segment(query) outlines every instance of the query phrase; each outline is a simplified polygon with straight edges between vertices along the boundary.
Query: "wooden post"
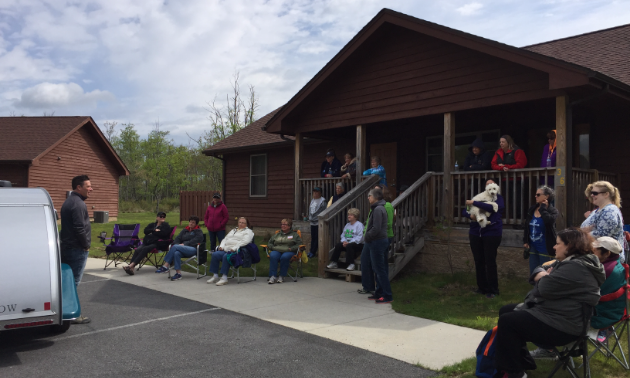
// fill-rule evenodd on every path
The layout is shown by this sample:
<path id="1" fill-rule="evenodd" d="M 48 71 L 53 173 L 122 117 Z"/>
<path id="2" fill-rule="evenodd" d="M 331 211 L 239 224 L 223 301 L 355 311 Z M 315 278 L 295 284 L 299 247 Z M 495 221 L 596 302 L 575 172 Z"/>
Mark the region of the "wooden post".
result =
<path id="1" fill-rule="evenodd" d="M 301 209 L 302 203 L 302 199 L 301 186 L 300 179 L 302 175 L 302 165 L 303 143 L 302 133 L 297 131 L 295 137 L 294 160 L 295 164 L 294 171 L 294 211 L 293 220 L 301 220 L 303 219 L 301 214 L 304 209 Z"/>
<path id="2" fill-rule="evenodd" d="M 455 160 L 454 151 L 455 153 L 455 118 L 454 113 L 444 113 L 444 142 L 443 153 L 444 165 L 443 169 L 444 177 L 444 212 L 445 222 L 450 225 L 452 223 L 454 210 L 453 205 L 453 197 L 452 178 L 451 174 Z"/>
<path id="3" fill-rule="evenodd" d="M 356 186 L 360 183 L 362 179 L 362 172 L 368 167 L 365 163 L 365 158 L 367 157 L 366 136 L 366 126 L 362 125 L 357 125 L 356 128 Z"/>
<path id="4" fill-rule="evenodd" d="M 325 278 L 325 269 L 328 263 L 329 241 L 329 232 L 328 222 L 324 222 L 323 220 L 319 220 L 318 227 L 318 266 L 318 278 Z"/>
<path id="5" fill-rule="evenodd" d="M 571 164 L 570 157 L 567 150 L 567 109 L 568 99 L 566 95 L 556 97 L 556 172 L 554 182 L 556 195 L 555 202 L 555 206 L 561 215 L 556 220 L 556 225 L 559 231 L 567 227 L 568 213 L 567 200 L 568 188 L 566 185 L 566 167 Z"/>

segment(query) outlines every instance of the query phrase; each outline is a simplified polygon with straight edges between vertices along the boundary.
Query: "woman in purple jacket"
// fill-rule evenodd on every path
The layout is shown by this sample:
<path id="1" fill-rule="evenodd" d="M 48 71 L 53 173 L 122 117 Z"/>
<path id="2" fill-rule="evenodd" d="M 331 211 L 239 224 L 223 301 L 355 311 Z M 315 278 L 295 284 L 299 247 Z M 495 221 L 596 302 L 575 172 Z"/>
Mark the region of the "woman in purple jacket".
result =
<path id="1" fill-rule="evenodd" d="M 474 217 L 469 215 L 464 208 L 463 215 L 471 219 L 469 237 L 471 250 L 475 261 L 476 277 L 478 288 L 474 291 L 480 294 L 484 294 L 487 298 L 491 299 L 499 294 L 497 266 L 496 261 L 498 248 L 501 242 L 502 236 L 502 218 L 505 205 L 503 197 L 498 193 L 496 203 L 498 208 L 496 213 L 492 206 L 482 202 L 467 200 L 465 205 L 473 205 L 491 214 L 488 219 L 490 223 L 485 228 L 481 228 Z M 493 179 L 487 179 L 486 186 L 492 183 L 498 183 Z"/>

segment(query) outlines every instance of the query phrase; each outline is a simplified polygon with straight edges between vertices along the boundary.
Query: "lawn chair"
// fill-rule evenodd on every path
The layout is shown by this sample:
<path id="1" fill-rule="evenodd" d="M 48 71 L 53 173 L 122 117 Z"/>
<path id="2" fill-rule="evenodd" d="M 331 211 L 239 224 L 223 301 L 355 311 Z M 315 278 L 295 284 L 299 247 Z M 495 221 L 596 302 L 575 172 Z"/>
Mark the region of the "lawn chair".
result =
<path id="1" fill-rule="evenodd" d="M 298 276 L 303 279 L 303 268 L 302 264 L 308 263 L 308 258 L 306 254 L 306 245 L 300 245 L 296 254 L 296 255 L 291 258 L 288 274 L 291 279 L 296 283 Z M 265 251 L 268 258 L 270 257 L 268 245 L 260 245 Z M 297 234 L 301 237 L 301 230 L 296 230 Z M 293 275 L 291 275 L 291 270 L 295 271 Z M 280 232 L 280 230 L 276 230 L 276 234 Z"/>
<path id="2" fill-rule="evenodd" d="M 196 271 L 197 275 L 197 279 L 207 276 L 207 272 L 208 268 L 206 264 L 208 259 L 208 252 L 206 244 L 206 235 L 207 234 L 203 233 L 203 241 L 197 244 L 196 249 L 196 255 L 188 258 L 182 261 L 182 265 L 186 265 L 190 267 Z M 171 269 L 169 269 L 168 274 L 168 278 L 171 278 Z M 203 266 L 204 274 L 200 275 L 201 266 L 202 268 Z"/>
<path id="3" fill-rule="evenodd" d="M 628 360 L 629 350 L 624 351 L 621 341 L 624 337 L 624 332 L 628 342 L 627 347 L 630 348 L 630 317 L 628 308 L 630 297 L 630 286 L 629 273 L 630 269 L 628 264 L 622 264 L 625 270 L 626 284 L 616 292 L 605 295 L 600 298 L 600 302 L 604 302 L 614 300 L 624 296 L 626 304 L 622 318 L 611 327 L 612 331 L 605 342 L 602 343 L 593 338 L 589 338 L 589 342 L 595 349 L 588 357 L 588 361 L 597 353 L 604 355 L 607 359 L 613 357 L 625 370 L 630 370 L 630 366 Z M 618 353 L 614 354 L 616 349 L 618 349 Z"/>
<path id="4" fill-rule="evenodd" d="M 106 238 L 106 232 L 102 232 L 98 237 L 106 246 L 105 251 L 107 256 L 104 270 L 114 262 L 115 267 L 120 264 L 129 260 L 133 251 L 140 243 L 138 236 L 140 229 L 140 224 L 130 225 L 115 224 L 112 238 Z M 105 240 L 111 240 L 109 244 L 106 244 Z"/>
<path id="5" fill-rule="evenodd" d="M 156 248 L 149 252 L 145 258 L 138 264 L 138 270 L 147 263 L 151 263 L 157 268 L 163 264 L 163 259 L 165 255 L 173 244 L 174 236 L 177 228 L 176 226 L 172 228 L 169 239 L 165 240 L 159 239 L 158 242 L 168 243 L 168 246 L 166 250 L 161 250 Z"/>
<path id="6" fill-rule="evenodd" d="M 588 331 L 591 317 L 594 311 L 593 307 L 582 302 L 583 326 L 582 333 L 576 341 L 564 347 L 561 351 L 556 348 L 553 349 L 559 359 L 548 377 L 550 378 L 554 376 L 556 372 L 562 368 L 563 370 L 567 370 L 573 378 L 580 378 L 577 372 L 580 368 L 583 368 L 583 374 L 581 378 L 590 378 L 590 366 L 588 358 Z M 583 364 L 576 368 L 572 357 L 582 357 Z"/>
<path id="7" fill-rule="evenodd" d="M 254 273 L 253 278 L 246 280 L 243 281 L 243 283 L 252 282 L 252 281 L 256 281 L 257 275 L 257 263 L 252 263 L 250 267 L 249 268 L 243 267 L 245 266 L 240 266 L 236 268 L 232 266 L 230 266 L 230 271 L 231 275 L 227 278 L 232 279 L 236 276 L 237 280 L 237 284 L 240 284 L 240 270 L 241 268 L 246 269 L 252 269 L 253 273 Z M 242 250 L 246 247 L 242 247 L 236 252 L 238 253 L 242 252 Z M 255 234 L 252 238 L 251 243 L 254 243 L 255 238 Z M 249 228 L 253 231 L 253 227 Z"/>

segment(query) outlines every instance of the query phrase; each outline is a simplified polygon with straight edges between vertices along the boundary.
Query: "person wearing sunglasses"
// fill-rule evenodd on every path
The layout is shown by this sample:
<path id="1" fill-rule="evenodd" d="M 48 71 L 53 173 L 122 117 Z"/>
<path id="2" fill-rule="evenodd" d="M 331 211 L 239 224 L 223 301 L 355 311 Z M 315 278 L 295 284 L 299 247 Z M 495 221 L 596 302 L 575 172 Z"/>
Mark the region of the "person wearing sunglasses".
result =
<path id="1" fill-rule="evenodd" d="M 154 249 L 163 250 L 168 249 L 168 241 L 171 231 L 171 227 L 165 220 L 166 216 L 166 212 L 157 212 L 156 221 L 147 225 L 144 229 L 144 238 L 141 245 L 135 250 L 129 265 L 123 267 L 125 272 L 130 275 L 134 275 L 134 267 L 138 264 L 146 257 L 148 253 Z"/>
<path id="2" fill-rule="evenodd" d="M 606 236 L 610 237 L 618 241 L 623 248 L 620 254 L 620 260 L 625 262 L 625 254 L 626 244 L 623 231 L 623 217 L 620 210 L 621 206 L 621 201 L 619 189 L 614 186 L 609 182 L 605 181 L 597 181 L 592 184 L 593 186 L 590 194 L 593 204 L 599 210 L 591 212 L 586 220 L 582 224 L 580 227 L 590 232 L 593 237 L 598 238 Z"/>
<path id="3" fill-rule="evenodd" d="M 523 238 L 524 248 L 529 250 L 529 259 L 530 275 L 533 273 L 534 269 L 548 261 L 552 260 L 555 254 L 553 247 L 555 245 L 556 233 L 555 221 L 559 213 L 550 203 L 554 198 L 554 190 L 547 186 L 542 186 L 536 190 L 535 199 L 535 204 L 529 208 L 526 219 Z"/>

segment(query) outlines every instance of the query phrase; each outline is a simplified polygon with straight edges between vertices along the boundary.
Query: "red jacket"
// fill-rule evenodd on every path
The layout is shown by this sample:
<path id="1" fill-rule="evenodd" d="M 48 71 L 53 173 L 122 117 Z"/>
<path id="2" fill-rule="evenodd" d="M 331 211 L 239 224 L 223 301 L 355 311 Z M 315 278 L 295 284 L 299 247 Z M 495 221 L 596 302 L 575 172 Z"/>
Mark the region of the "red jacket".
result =
<path id="1" fill-rule="evenodd" d="M 205 225 L 209 231 L 214 232 L 225 230 L 225 228 L 229 218 L 227 207 L 222 203 L 224 202 L 219 202 L 216 206 L 212 203 L 208 207 L 205 214 L 204 219 Z"/>
<path id="2" fill-rule="evenodd" d="M 509 169 L 518 169 L 525 168 L 527 164 L 527 157 L 522 149 L 517 149 L 514 154 L 514 158 L 517 164 L 503 165 Z M 503 167 L 498 166 L 497 161 L 497 154 L 504 160 L 504 152 L 500 147 L 495 153 L 492 160 L 491 165 L 492 170 L 502 171 Z M 510 150 L 508 153 L 512 151 Z"/>

